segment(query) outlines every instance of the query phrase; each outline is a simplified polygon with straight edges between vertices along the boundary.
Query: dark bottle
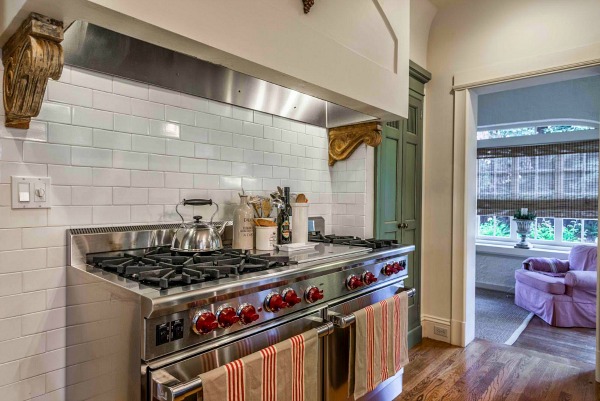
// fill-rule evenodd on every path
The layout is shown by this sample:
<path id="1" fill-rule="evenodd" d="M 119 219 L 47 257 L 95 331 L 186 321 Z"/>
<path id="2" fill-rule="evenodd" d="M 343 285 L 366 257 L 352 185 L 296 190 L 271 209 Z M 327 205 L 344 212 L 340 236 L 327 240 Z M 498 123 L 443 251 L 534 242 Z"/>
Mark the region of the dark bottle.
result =
<path id="1" fill-rule="evenodd" d="M 278 244 L 288 244 L 292 242 L 292 227 L 291 223 L 292 219 L 292 209 L 289 203 L 290 199 L 290 187 L 284 187 L 284 198 L 285 206 L 283 210 L 279 210 L 277 222 L 278 230 Z"/>

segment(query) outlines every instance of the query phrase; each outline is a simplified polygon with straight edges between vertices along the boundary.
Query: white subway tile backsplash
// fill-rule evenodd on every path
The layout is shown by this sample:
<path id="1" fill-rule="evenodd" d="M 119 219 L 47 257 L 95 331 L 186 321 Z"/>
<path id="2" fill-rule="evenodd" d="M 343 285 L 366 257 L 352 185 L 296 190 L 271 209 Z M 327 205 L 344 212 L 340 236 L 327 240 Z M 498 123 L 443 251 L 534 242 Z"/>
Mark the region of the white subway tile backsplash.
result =
<path id="1" fill-rule="evenodd" d="M 93 206 L 93 224 L 101 224 L 124 223 L 130 223 L 130 206 Z"/>
<path id="2" fill-rule="evenodd" d="M 89 107 L 106 111 L 129 114 L 131 113 L 131 102 L 129 97 L 122 96 L 100 91 L 93 91 L 93 105 L 89 105 Z"/>
<path id="3" fill-rule="evenodd" d="M 149 88 L 149 100 L 154 102 L 166 104 L 166 105 L 179 106 L 181 105 L 181 101 L 180 94 L 177 92 L 162 88 L 151 86 Z"/>
<path id="4" fill-rule="evenodd" d="M 190 157 L 194 157 L 195 151 L 194 147 L 194 143 L 172 139 L 166 139 L 166 155 L 172 155 Z"/>
<path id="5" fill-rule="evenodd" d="M 296 144 L 298 141 L 298 133 L 287 130 L 282 130 L 282 141 L 289 143 Z"/>
<path id="6" fill-rule="evenodd" d="M 54 165 L 48 165 L 48 174 L 51 178 L 54 185 L 92 185 L 92 169 L 88 167 L 78 167 Z"/>
<path id="7" fill-rule="evenodd" d="M 70 164 L 71 153 L 71 149 L 69 146 L 54 144 L 43 143 L 26 141 L 23 145 L 23 160 L 26 162 L 45 163 L 52 164 Z"/>
<path id="8" fill-rule="evenodd" d="M 182 124 L 191 125 L 195 125 L 195 115 L 194 111 L 177 107 L 170 106 L 166 106 L 165 112 L 166 120 L 172 122 Z"/>
<path id="9" fill-rule="evenodd" d="M 150 120 L 150 132 L 149 130 L 150 135 L 158 137 L 163 137 L 179 139 L 180 135 L 180 129 L 179 125 L 173 123 L 161 121 L 154 120 Z"/>
<path id="10" fill-rule="evenodd" d="M 180 128 L 180 139 L 185 141 L 189 141 L 203 143 L 208 143 L 208 130 L 207 128 L 187 126 L 188 125 L 182 125 Z"/>
<path id="11" fill-rule="evenodd" d="M 231 174 L 231 162 L 227 161 L 208 160 L 208 171 L 207 169 L 208 174 L 212 174 L 229 175 Z"/>
<path id="12" fill-rule="evenodd" d="M 112 88 L 112 77 L 99 73 L 94 72 L 87 70 L 83 70 L 72 66 L 70 81 L 71 79 L 71 84 L 104 91 L 111 92 Z"/>
<path id="13" fill-rule="evenodd" d="M 180 157 L 180 171 L 190 173 L 207 173 L 207 160 L 202 159 L 190 158 Z"/>
<path id="14" fill-rule="evenodd" d="M 93 134 L 93 143 L 94 147 L 99 148 L 113 149 L 120 150 L 131 150 L 131 134 L 119 132 L 102 130 L 98 129 L 94 129 Z"/>
<path id="15" fill-rule="evenodd" d="M 0 388 L 3 395 L 7 399 L 18 401 L 27 400 L 43 395 L 45 391 L 45 380 L 43 375 L 20 381 Z"/>
<path id="16" fill-rule="evenodd" d="M 212 129 L 219 129 L 220 125 L 220 117 L 215 115 L 202 112 L 196 112 L 196 126 Z"/>
<path id="17" fill-rule="evenodd" d="M 115 150 L 113 153 L 113 167 L 121 169 L 131 169 L 144 170 L 148 169 L 148 154 L 142 153 L 119 151 Z"/>
<path id="18" fill-rule="evenodd" d="M 0 160 L 10 162 L 23 162 L 23 141 L 21 141 L 10 139 L 0 139 Z"/>
<path id="19" fill-rule="evenodd" d="M 141 83 L 120 78 L 114 76 L 112 84 L 112 92 L 129 97 L 134 98 L 140 99 L 147 100 L 149 96 L 149 85 Z"/>
<path id="20" fill-rule="evenodd" d="M 264 138 L 273 140 L 277 141 L 281 140 L 282 135 L 281 133 L 281 129 L 278 128 L 265 126 L 264 129 Z"/>
<path id="21" fill-rule="evenodd" d="M 61 123 L 70 124 L 71 122 L 71 107 L 66 105 L 51 103 L 44 102 L 41 107 L 39 115 L 35 118 L 38 120 Z"/>
<path id="22" fill-rule="evenodd" d="M 120 114 L 114 114 L 114 130 L 124 132 L 143 135 L 149 135 L 149 120 L 146 118 L 128 115 Z"/>
<path id="23" fill-rule="evenodd" d="M 232 106 L 228 104 L 218 102 L 210 100 L 208 102 L 208 109 L 209 113 L 221 116 L 227 117 L 231 117 L 232 115 Z"/>
<path id="24" fill-rule="evenodd" d="M 179 173 L 165 172 L 165 188 L 193 188 L 193 174 L 185 173 Z M 142 201 L 137 203 L 143 203 Z"/>
<path id="25" fill-rule="evenodd" d="M 155 155 L 151 154 L 149 157 L 149 170 L 162 171 L 170 171 L 175 172 L 179 171 L 179 158 L 175 156 L 171 156 Z"/>
<path id="26" fill-rule="evenodd" d="M 248 150 L 244 150 L 244 162 L 249 163 L 263 163 L 264 159 L 263 152 L 257 151 Z"/>
<path id="27" fill-rule="evenodd" d="M 163 138 L 152 137 L 148 136 L 132 135 L 132 149 L 133 151 L 146 153 L 165 154 L 166 150 L 166 140 Z"/>
<path id="28" fill-rule="evenodd" d="M 131 222 L 137 223 L 146 222 L 150 222 L 154 223 L 162 220 L 164 211 L 163 205 L 136 205 L 131 207 Z"/>
<path id="29" fill-rule="evenodd" d="M 277 153 L 264 153 L 264 164 L 269 165 L 276 166 L 280 166 L 282 163 L 282 155 Z"/>
<path id="30" fill-rule="evenodd" d="M 52 205 L 71 205 L 71 186 L 52 186 L 52 190 L 50 195 L 51 199 Z"/>
<path id="31" fill-rule="evenodd" d="M 273 152 L 274 146 L 274 141 L 266 139 L 260 139 L 258 138 L 254 140 L 254 149 L 257 150 L 268 152 Z"/>
<path id="32" fill-rule="evenodd" d="M 92 211 L 90 206 L 57 206 L 48 210 L 48 225 L 52 226 L 75 225 L 83 225 L 92 224 Z"/>
<path id="33" fill-rule="evenodd" d="M 27 293 L 2 297 L 0 297 L 0 319 L 13 317 L 36 312 L 41 311 L 45 309 L 45 291 L 38 291 L 40 292 Z M 6 360 L 6 355 L 4 352 L 0 351 L 0 364 L 11 359 Z M 0 350 L 3 346 L 8 342 L 0 342 Z"/>
<path id="34" fill-rule="evenodd" d="M 181 107 L 197 111 L 206 112 L 208 111 L 208 99 L 199 98 L 191 95 L 181 93 Z"/>
<path id="35" fill-rule="evenodd" d="M 69 125 L 52 123 L 48 123 L 48 142 L 60 144 L 84 146 L 93 146 L 92 129 L 90 128 L 80 127 Z"/>
<path id="36" fill-rule="evenodd" d="M 243 133 L 246 135 L 252 136 L 253 137 L 262 138 L 264 133 L 263 126 L 261 125 L 247 122 L 243 122 Z"/>
<path id="37" fill-rule="evenodd" d="M 73 107 L 72 114 L 73 112 L 73 124 L 86 127 L 99 128 L 109 130 L 113 130 L 113 114 L 109 112 L 87 108 L 81 107 Z"/>
<path id="38" fill-rule="evenodd" d="M 233 133 L 241 134 L 243 132 L 243 128 L 242 121 L 230 118 L 222 117 L 220 123 L 220 130 L 228 132 Z"/>
<path id="39" fill-rule="evenodd" d="M 48 100 L 63 103 L 88 107 L 92 107 L 92 90 L 87 88 L 71 85 L 51 80 L 49 80 L 47 87 Z"/>
<path id="40" fill-rule="evenodd" d="M 131 171 L 129 170 L 116 169 L 102 168 L 93 168 L 93 185 L 97 187 L 108 186 L 123 186 L 128 187 L 131 183 Z"/>
<path id="41" fill-rule="evenodd" d="M 165 108 L 164 104 L 163 104 L 136 99 L 131 99 L 131 110 L 132 114 L 136 116 L 143 117 L 160 120 L 164 120 L 165 116 Z"/>
<path id="42" fill-rule="evenodd" d="M 149 188 L 149 204 L 169 204 L 174 205 L 180 202 L 179 195 L 179 189 L 157 188 Z"/>
<path id="43" fill-rule="evenodd" d="M 105 149 L 88 148 L 80 147 L 71 147 L 71 157 L 72 155 L 71 164 L 78 166 L 101 167 L 112 167 L 112 151 Z"/>
<path id="44" fill-rule="evenodd" d="M 104 316 L 107 311 L 109 295 L 98 291 L 70 291 L 69 303 L 96 303 L 85 307 L 67 307 L 66 274 L 66 231 L 70 226 L 168 222 L 179 221 L 174 207 L 182 198 L 209 197 L 224 205 L 217 218 L 228 220 L 241 188 L 256 195 L 272 191 L 279 185 L 290 185 L 293 192 L 305 192 L 311 201 L 309 214 L 325 216 L 327 233 L 337 229 L 338 234 L 364 235 L 366 192 L 366 151 L 364 145 L 348 160 L 328 168 L 327 130 L 263 113 L 170 91 L 114 77 L 66 67 L 59 83 L 51 82 L 39 118 L 33 121 L 29 131 L 0 127 L 0 195 L 0 278 L 4 284 L 0 289 L 0 359 L 3 354 L 3 342 L 19 341 L 30 334 L 45 337 L 38 354 L 27 355 L 31 348 L 24 342 L 13 342 L 20 360 L 0 364 L 0 385 L 14 386 L 5 394 L 34 394 L 46 392 L 41 401 L 89 398 L 94 396 L 80 381 L 99 376 L 85 376 L 79 367 L 88 362 L 85 356 L 111 344 L 96 342 L 83 344 L 83 332 L 102 332 L 112 328 L 111 324 L 87 323 L 90 317 Z M 51 176 L 54 206 L 47 210 L 14 210 L 10 208 L 9 184 L 11 175 Z M 204 215 L 211 212 L 201 208 L 184 208 L 185 219 L 190 219 L 194 213 Z M 5 367 L 14 364 L 18 375 L 3 374 Z M 27 381 L 40 377 L 40 387 Z M 72 379 L 75 387 L 64 388 Z M 102 372 L 111 371 L 107 363 Z"/>
<path id="45" fill-rule="evenodd" d="M 231 161 L 236 162 L 242 162 L 244 157 L 243 149 L 240 149 L 232 147 L 221 147 L 220 152 L 220 156 L 221 160 Z"/>
<path id="46" fill-rule="evenodd" d="M 250 149 L 250 150 L 254 149 L 254 138 L 244 135 L 239 135 L 235 134 L 237 135 L 233 135 L 233 143 L 235 147 L 243 149 Z"/>
<path id="47" fill-rule="evenodd" d="M 269 114 L 263 113 L 258 111 L 254 111 L 254 122 L 261 125 L 268 126 L 272 126 L 273 124 L 273 116 Z"/>
<path id="48" fill-rule="evenodd" d="M 47 225 L 47 209 L 13 209 L 10 207 L 0 207 L 0 229 L 5 228 L 32 227 L 43 226 Z"/>
<path id="49" fill-rule="evenodd" d="M 149 188 L 164 187 L 164 173 L 156 171 L 140 171 L 132 170 L 131 173 L 131 186 L 136 187 L 147 187 Z"/>
<path id="50" fill-rule="evenodd" d="M 237 176 L 252 176 L 254 171 L 253 166 L 252 164 L 244 163 L 232 163 L 232 175 Z"/>
<path id="51" fill-rule="evenodd" d="M 247 121 L 252 122 L 253 120 L 253 112 L 252 110 L 239 107 L 233 106 L 232 111 L 232 117 L 239 120 Z"/>
<path id="52" fill-rule="evenodd" d="M 222 131 L 214 130 L 209 130 L 209 143 L 211 144 L 225 146 L 233 146 L 233 136 L 231 133 Z"/>

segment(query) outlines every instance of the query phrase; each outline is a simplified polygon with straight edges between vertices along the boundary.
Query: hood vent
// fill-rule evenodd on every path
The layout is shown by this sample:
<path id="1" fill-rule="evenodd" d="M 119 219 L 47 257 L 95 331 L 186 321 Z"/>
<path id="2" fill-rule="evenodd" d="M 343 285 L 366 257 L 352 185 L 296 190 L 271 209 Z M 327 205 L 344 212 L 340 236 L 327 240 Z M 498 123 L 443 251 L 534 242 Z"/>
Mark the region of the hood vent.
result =
<path id="1" fill-rule="evenodd" d="M 143 41 L 82 21 L 76 21 L 66 30 L 62 44 L 64 49 L 65 64 L 137 81 L 196 96 L 255 110 L 314 125 L 329 128 L 376 120 L 375 118 L 336 104 L 308 95 L 208 62 Z"/>

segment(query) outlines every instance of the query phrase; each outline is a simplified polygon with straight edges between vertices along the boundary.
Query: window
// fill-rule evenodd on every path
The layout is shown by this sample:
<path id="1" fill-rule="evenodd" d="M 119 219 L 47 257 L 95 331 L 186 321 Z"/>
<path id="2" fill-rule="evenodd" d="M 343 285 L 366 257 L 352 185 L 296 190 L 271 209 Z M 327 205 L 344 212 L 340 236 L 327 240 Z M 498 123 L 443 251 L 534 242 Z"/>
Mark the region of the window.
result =
<path id="1" fill-rule="evenodd" d="M 477 204 L 479 220 L 478 235 L 489 239 L 518 241 L 512 216 L 516 210 L 525 207 L 537 214 L 530 237 L 533 242 L 563 245 L 574 245 L 578 243 L 593 243 L 597 241 L 598 231 L 598 164 L 599 150 L 598 131 L 589 126 L 565 125 L 546 125 L 542 126 L 482 131 L 478 132 L 478 179 Z"/>

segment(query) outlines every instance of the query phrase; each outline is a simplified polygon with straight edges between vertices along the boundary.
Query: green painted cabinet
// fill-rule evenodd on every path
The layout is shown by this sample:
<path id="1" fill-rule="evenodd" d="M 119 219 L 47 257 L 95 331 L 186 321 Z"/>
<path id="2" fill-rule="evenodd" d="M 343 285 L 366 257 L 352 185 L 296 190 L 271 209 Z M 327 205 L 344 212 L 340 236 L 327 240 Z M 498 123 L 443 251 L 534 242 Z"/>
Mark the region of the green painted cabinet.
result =
<path id="1" fill-rule="evenodd" d="M 428 73 L 417 66 L 411 64 L 408 119 L 385 123 L 382 132 L 382 144 L 376 149 L 376 188 L 375 215 L 376 233 L 378 237 L 397 240 L 402 244 L 414 244 L 417 250 L 409 255 L 409 276 L 404 285 L 417 289 L 416 296 L 409 300 L 409 347 L 421 342 L 422 332 L 420 317 L 420 294 L 421 272 L 420 265 L 422 150 L 424 84 L 430 79 Z"/>

